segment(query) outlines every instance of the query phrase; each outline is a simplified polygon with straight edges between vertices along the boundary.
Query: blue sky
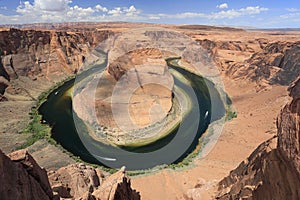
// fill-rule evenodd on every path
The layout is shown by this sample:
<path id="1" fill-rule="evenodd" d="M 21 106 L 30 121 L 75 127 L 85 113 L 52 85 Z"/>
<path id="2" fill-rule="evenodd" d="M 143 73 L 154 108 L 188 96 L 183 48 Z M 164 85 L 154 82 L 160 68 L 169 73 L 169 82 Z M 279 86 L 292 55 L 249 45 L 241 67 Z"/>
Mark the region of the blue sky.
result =
<path id="1" fill-rule="evenodd" d="M 31 0 L 27 1 L 5 0 L 0 0 L 0 24 L 16 24 L 45 22 L 49 23 L 54 22 L 87 21 L 97 21 L 101 22 L 112 21 L 146 22 L 151 23 L 190 24 L 222 25 L 223 26 L 237 26 L 263 28 L 300 28 L 300 5 L 299 0 L 237 0 L 229 1 L 213 0 L 186 0 L 182 1 L 172 0 L 98 0 Z"/>

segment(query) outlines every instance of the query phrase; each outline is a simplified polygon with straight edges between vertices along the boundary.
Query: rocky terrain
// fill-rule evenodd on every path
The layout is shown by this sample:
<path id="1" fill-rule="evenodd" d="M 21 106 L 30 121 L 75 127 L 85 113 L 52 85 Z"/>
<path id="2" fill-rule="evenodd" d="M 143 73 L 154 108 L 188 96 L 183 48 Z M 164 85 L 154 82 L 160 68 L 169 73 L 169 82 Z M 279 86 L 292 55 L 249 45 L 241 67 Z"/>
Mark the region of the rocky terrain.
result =
<path id="1" fill-rule="evenodd" d="M 0 120 L 0 141 L 3 152 L 10 153 L 15 148 L 24 142 L 25 136 L 16 135 L 15 133 L 22 131 L 26 125 L 29 119 L 29 115 L 25 115 L 22 113 L 29 113 L 31 108 L 35 103 L 41 93 L 46 91 L 52 87 L 57 83 L 76 73 L 79 68 L 86 59 L 92 49 L 100 42 L 107 38 L 112 32 L 108 30 L 100 31 L 71 32 L 67 31 L 35 30 L 1 29 L 0 32 L 0 101 L 7 101 L 0 104 L 0 108 L 3 116 L 7 116 L 7 118 L 2 117 Z"/>
<path id="2" fill-rule="evenodd" d="M 26 199 L 30 200 L 63 199 L 80 199 L 84 200 L 99 199 L 129 199 L 136 200 L 140 199 L 139 193 L 132 189 L 130 183 L 130 178 L 125 173 L 125 168 L 110 176 L 105 176 L 101 170 L 90 167 L 82 163 L 70 165 L 55 171 L 49 171 L 47 176 L 46 170 L 40 167 L 29 153 L 23 149 L 12 153 L 7 156 L 0 151 L 0 181 L 1 185 L 0 189 L 1 199 Z"/>
<path id="3" fill-rule="evenodd" d="M 225 70 L 226 76 L 236 79 L 245 78 L 256 81 L 260 84 L 276 84 L 289 85 L 300 73 L 299 61 L 300 45 L 299 41 L 291 42 L 282 41 L 276 42 L 271 42 L 266 39 L 258 38 L 254 40 L 245 42 L 237 41 L 212 41 L 207 39 L 201 40 L 195 40 L 211 52 L 216 61 L 224 72 Z"/>
<path id="4" fill-rule="evenodd" d="M 286 88 L 299 74 L 300 45 L 298 32 L 246 30 L 192 26 L 168 26 L 158 25 L 184 33 L 206 49 L 218 67 L 226 89 L 238 114 L 238 118 L 226 123 L 217 144 L 207 157 L 194 160 L 193 167 L 182 170 L 164 170 L 145 176 L 132 177 L 131 184 L 140 194 L 143 199 L 215 199 L 233 199 L 237 198 L 254 199 L 270 199 L 276 197 L 280 199 L 299 199 L 299 192 L 299 79 L 290 86 L 290 99 L 286 92 Z M 75 73 L 86 59 L 89 52 L 110 34 L 145 25 L 125 24 L 91 24 L 86 27 L 80 24 L 68 24 L 56 26 L 48 25 L 33 25 L 19 29 L 2 28 L 0 32 L 0 108 L 1 112 L 0 125 L 0 147 L 6 154 L 10 153 L 18 146 L 24 143 L 28 135 L 18 133 L 22 131 L 30 119 L 29 113 L 38 96 L 58 82 Z M 82 164 L 76 164 L 74 160 L 58 148 L 41 140 L 28 148 L 32 155 L 25 153 L 15 153 L 10 156 L 13 162 L 1 152 L 0 177 L 1 195 L 13 190 L 17 200 L 21 191 L 29 195 L 27 199 L 33 199 L 37 196 L 48 198 L 56 197 L 69 198 L 94 198 L 106 197 L 119 199 L 129 195 L 136 196 L 135 192 L 129 189 L 129 178 L 122 171 L 105 179 L 98 170 Z M 276 118 L 281 108 L 287 101 L 278 118 L 276 128 Z M 37 163 L 48 171 L 49 181 L 46 177 L 46 171 L 40 168 Z M 9 175 L 18 173 L 19 177 Z M 16 188 L 10 185 L 21 186 Z M 109 191 L 120 191 L 115 193 Z M 32 186 L 28 187 L 29 182 Z"/>
<path id="5" fill-rule="evenodd" d="M 35 161 L 32 156 L 25 151 L 20 151 L 11 153 L 8 157 L 1 152 L 0 153 L 0 177 L 0 181 L 1 185 L 0 189 L 1 199 L 48 199 L 52 199 L 53 195 L 51 189 L 48 179 L 46 170 L 39 167 L 39 166 Z"/>
<path id="6" fill-rule="evenodd" d="M 299 199 L 300 197 L 299 149 L 300 123 L 300 100 L 299 96 L 300 92 L 300 76 L 289 88 L 290 95 L 292 99 L 282 110 L 278 118 L 277 123 L 278 131 L 277 136 L 263 143 L 249 156 L 247 160 L 241 163 L 235 170 L 231 171 L 229 176 L 223 179 L 219 184 L 219 193 L 216 199 Z"/>

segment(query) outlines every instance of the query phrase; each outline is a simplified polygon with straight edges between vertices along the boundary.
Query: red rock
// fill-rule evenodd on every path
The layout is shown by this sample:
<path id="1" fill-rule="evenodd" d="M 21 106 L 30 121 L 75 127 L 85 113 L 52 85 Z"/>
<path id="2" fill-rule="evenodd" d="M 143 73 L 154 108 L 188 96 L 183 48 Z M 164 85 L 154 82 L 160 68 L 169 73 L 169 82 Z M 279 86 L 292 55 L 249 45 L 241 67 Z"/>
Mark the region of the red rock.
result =
<path id="1" fill-rule="evenodd" d="M 219 194 L 217 195 L 217 199 L 300 199 L 300 145 L 299 139 L 300 135 L 300 76 L 289 88 L 292 99 L 281 111 L 277 121 L 278 133 L 278 139 L 275 137 L 263 143 L 251 154 L 247 160 L 243 162 L 219 183 Z"/>
<path id="2" fill-rule="evenodd" d="M 20 199 L 25 200 L 29 200 L 52 199 L 53 196 L 51 188 L 48 180 L 46 171 L 38 166 L 34 159 L 24 150 L 23 150 L 12 153 L 8 157 L 0 151 L 0 189 L 1 199 L 9 199 L 16 200 Z"/>

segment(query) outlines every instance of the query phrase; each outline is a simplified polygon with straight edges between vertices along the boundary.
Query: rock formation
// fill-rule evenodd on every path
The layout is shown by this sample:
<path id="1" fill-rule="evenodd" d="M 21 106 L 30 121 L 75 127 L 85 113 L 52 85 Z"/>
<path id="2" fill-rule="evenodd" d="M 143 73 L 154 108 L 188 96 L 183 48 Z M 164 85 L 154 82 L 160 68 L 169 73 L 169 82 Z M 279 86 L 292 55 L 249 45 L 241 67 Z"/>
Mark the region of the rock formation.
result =
<path id="1" fill-rule="evenodd" d="M 0 31 L 0 54 L 1 58 L 0 67 L 0 76 L 9 81 L 16 79 L 20 76 L 29 77 L 33 79 L 44 76 L 49 80 L 53 80 L 62 75 L 66 76 L 76 72 L 85 60 L 91 49 L 98 45 L 98 43 L 106 39 L 111 32 L 106 30 L 100 31 L 71 32 L 63 31 L 47 31 L 23 30 L 10 28 L 12 29 Z M 0 80 L 0 91 L 2 96 L 5 88 L 3 80 Z"/>
<path id="2" fill-rule="evenodd" d="M 30 154 L 25 150 L 21 150 L 12 153 L 7 156 L 0 151 L 0 198 L 6 200 L 16 200 L 23 199 L 27 200 L 54 199 L 81 199 L 86 200 L 95 199 L 107 199 L 111 200 L 126 199 L 136 200 L 140 199 L 139 193 L 132 189 L 130 183 L 130 179 L 125 172 L 125 168 L 123 168 L 118 172 L 110 176 L 105 177 L 100 169 L 96 169 L 81 163 L 82 164 L 75 164 L 64 167 L 56 171 L 52 171 L 48 172 L 48 177 L 46 170 L 39 167 L 39 166 Z"/>
<path id="3" fill-rule="evenodd" d="M 45 169 L 40 168 L 33 158 L 25 150 L 21 150 L 16 152 L 12 153 L 8 157 L 0 151 L 0 198 L 9 200 L 26 199 L 30 200 L 51 199 L 53 197 L 51 188 L 48 180 L 47 173 Z"/>
<path id="4" fill-rule="evenodd" d="M 121 170 L 105 179 L 103 183 L 101 184 L 99 188 L 94 191 L 91 196 L 95 199 L 98 200 L 104 199 L 113 200 L 121 200 L 125 199 L 136 200 L 140 199 L 140 197 L 139 193 L 134 190 L 131 189 L 131 187 L 130 178 L 125 174 L 125 170 L 124 166 Z"/>
<path id="5" fill-rule="evenodd" d="M 288 42 L 284 41 L 278 42 L 271 42 L 265 39 L 257 39 L 246 42 L 236 41 L 213 41 L 206 39 L 202 40 L 196 40 L 201 45 L 210 52 L 212 56 L 226 74 L 226 76 L 236 79 L 244 79 L 246 78 L 260 83 L 266 81 L 271 84 L 276 84 L 287 85 L 298 76 L 300 75 L 299 59 L 300 59 L 300 42 Z"/>
<path id="6" fill-rule="evenodd" d="M 284 158 L 292 167 L 292 169 L 295 169 L 300 180 L 300 139 L 299 141 L 300 135 L 300 76 L 298 79 L 292 83 L 288 90 L 292 99 L 289 104 L 286 105 L 282 110 L 278 118 L 277 125 L 278 123 L 278 150 Z"/>
<path id="7" fill-rule="evenodd" d="M 231 171 L 229 176 L 223 179 L 219 184 L 219 194 L 217 195 L 217 199 L 295 199 L 295 200 L 300 198 L 300 164 L 299 160 L 300 156 L 299 150 L 300 124 L 300 76 L 289 88 L 292 99 L 282 110 L 278 118 L 277 124 L 278 128 L 278 137 L 275 137 L 263 143 L 249 156 L 247 160 L 241 163 L 235 170 Z"/>
<path id="8" fill-rule="evenodd" d="M 56 171 L 49 172 L 49 178 L 55 197 L 65 198 L 84 199 L 107 199 L 111 200 L 118 199 L 130 199 L 135 200 L 140 199 L 139 193 L 132 189 L 130 185 L 130 179 L 125 173 L 124 169 L 122 169 L 118 172 L 106 178 L 105 177 L 100 169 L 96 169 L 82 163 L 80 164 L 75 164 L 64 167 Z"/>
<path id="9" fill-rule="evenodd" d="M 97 171 L 93 168 L 82 163 L 80 164 L 75 164 L 64 167 L 56 171 L 52 171 L 48 172 L 49 179 L 53 190 L 59 196 L 62 198 L 74 198 L 79 199 L 84 193 L 88 192 L 92 192 L 99 186 L 102 181 L 103 176 L 99 170 L 97 174 Z"/>

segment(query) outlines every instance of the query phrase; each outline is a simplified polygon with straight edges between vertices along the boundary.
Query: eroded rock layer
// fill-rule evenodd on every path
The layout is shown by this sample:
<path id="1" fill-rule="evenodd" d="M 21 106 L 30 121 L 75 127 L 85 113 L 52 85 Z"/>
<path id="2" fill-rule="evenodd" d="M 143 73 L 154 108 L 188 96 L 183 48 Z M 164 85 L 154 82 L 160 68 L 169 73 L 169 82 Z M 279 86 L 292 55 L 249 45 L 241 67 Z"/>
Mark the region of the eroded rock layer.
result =
<path id="1" fill-rule="evenodd" d="M 35 80 L 39 77 L 45 77 L 49 80 L 55 80 L 60 76 L 64 75 L 67 76 L 77 71 L 89 54 L 91 49 L 98 45 L 98 43 L 106 39 L 111 32 L 106 30 L 100 31 L 84 31 L 78 32 L 56 31 L 21 30 L 12 28 L 7 30 L 0 30 L 0 54 L 1 58 L 0 67 L 0 76 L 9 81 L 16 79 L 23 76 L 30 77 Z M 7 83 L 0 79 L 0 93 L 3 94 L 5 87 L 2 85 Z"/>
<path id="2" fill-rule="evenodd" d="M 70 165 L 59 169 L 56 171 L 49 171 L 47 176 L 46 170 L 41 168 L 26 150 L 21 150 L 12 153 L 7 156 L 0 151 L 0 198 L 7 200 L 24 200 L 71 199 L 80 199 L 84 200 L 97 199 L 107 199 L 111 200 L 126 199 L 136 200 L 140 199 L 140 194 L 131 188 L 130 178 L 126 174 L 124 168 L 114 174 L 106 177 L 99 168 L 93 168 L 82 163 Z"/>
<path id="3" fill-rule="evenodd" d="M 47 174 L 45 169 L 40 168 L 33 158 L 25 150 L 21 150 L 10 154 L 9 158 L 0 151 L 0 199 L 7 199 L 16 200 L 21 199 L 28 200 L 53 199 L 52 191 L 48 179 Z"/>
<path id="4" fill-rule="evenodd" d="M 300 95 L 300 79 L 298 78 L 289 88 L 292 99 L 282 110 L 278 118 L 277 124 L 278 128 L 278 136 L 267 141 L 262 144 L 252 153 L 248 159 L 240 164 L 237 168 L 230 172 L 230 175 L 222 180 L 219 184 L 219 189 L 220 193 L 217 196 L 218 199 L 300 199 L 300 164 L 299 160 L 300 154 L 299 150 L 300 124 Z"/>

